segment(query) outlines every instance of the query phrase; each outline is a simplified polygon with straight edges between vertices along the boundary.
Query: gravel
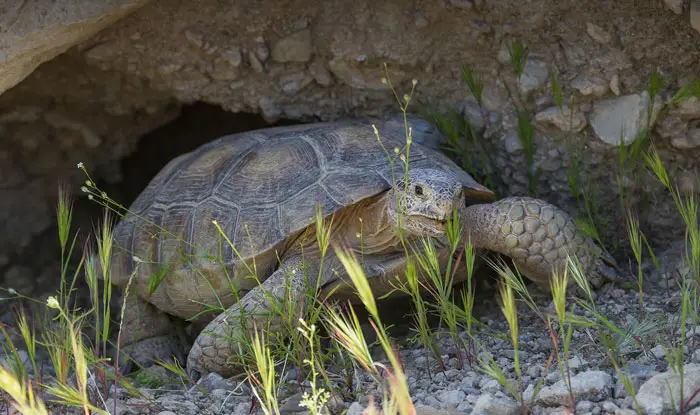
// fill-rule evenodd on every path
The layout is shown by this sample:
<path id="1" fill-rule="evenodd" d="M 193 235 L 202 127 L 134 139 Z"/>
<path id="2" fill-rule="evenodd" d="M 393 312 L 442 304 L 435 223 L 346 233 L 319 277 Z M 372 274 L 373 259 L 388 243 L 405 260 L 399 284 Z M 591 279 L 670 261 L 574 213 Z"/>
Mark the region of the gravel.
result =
<path id="1" fill-rule="evenodd" d="M 526 306 L 519 307 L 520 360 L 524 403 L 536 414 L 570 414 L 572 392 L 576 413 L 595 414 L 636 414 L 636 404 L 627 391 L 602 344 L 591 340 L 596 337 L 595 331 L 576 328 L 572 333 L 571 357 L 565 362 L 569 372 L 562 377 L 557 361 L 552 354 L 551 339 L 542 320 Z M 419 414 L 517 414 L 521 408 L 520 396 L 512 396 L 506 387 L 480 370 L 476 361 L 460 360 L 450 336 L 436 335 L 445 371 L 433 355 L 425 351 L 421 345 L 401 340 L 400 356 L 404 364 L 411 395 Z M 148 379 L 157 380 L 158 386 L 140 385 L 137 397 L 125 390 L 118 390 L 117 414 L 241 414 L 262 413 L 259 403 L 254 403 L 251 385 L 238 379 L 224 379 L 217 374 L 208 374 L 198 381 L 197 387 L 183 384 L 163 368 L 155 367 L 147 370 Z M 616 358 L 633 386 L 637 402 L 644 414 L 673 414 L 673 405 L 681 401 L 679 378 L 660 351 L 672 332 L 679 339 L 677 326 L 670 324 L 640 335 L 641 344 L 635 341 L 623 343 L 618 338 L 619 352 Z M 477 338 L 498 364 L 512 386 L 518 391 L 514 361 L 514 350 L 507 334 L 508 327 L 496 303 L 496 291 L 486 289 L 477 299 L 475 315 L 491 332 L 504 334 L 503 338 L 478 334 Z M 382 392 L 367 374 L 357 367 L 353 375 L 353 387 L 348 386 L 342 374 L 328 366 L 339 393 L 331 395 L 325 409 L 330 413 L 339 414 L 346 410 L 349 415 L 361 415 L 372 400 L 381 404 Z M 638 315 L 638 294 L 633 287 L 627 290 L 607 283 L 597 291 L 596 309 L 623 330 L 639 323 L 632 316 Z M 653 275 L 652 267 L 644 267 L 650 272 L 646 279 L 644 304 L 648 319 L 665 312 L 666 321 L 676 321 L 680 294 L 667 286 L 666 275 Z M 283 377 L 285 381 L 278 391 L 280 410 L 282 414 L 307 414 L 307 409 L 299 404 L 310 390 L 308 380 L 302 389 L 297 381 L 304 376 L 298 369 L 287 367 Z M 689 363 L 684 366 L 683 394 L 687 410 L 693 409 L 700 401 L 692 395 L 700 386 L 700 364 Z M 696 358 L 700 337 L 686 327 L 686 363 Z M 552 301 L 546 294 L 533 287 L 530 292 L 540 310 L 547 310 Z M 666 261 L 661 269 L 678 269 L 677 256 L 666 253 L 658 257 Z M 386 324 L 392 324 L 394 316 L 388 306 L 379 310 L 386 314 Z M 114 411 L 111 389 L 102 405 Z M 377 347 L 373 349 L 375 358 L 389 366 Z M 581 316 L 591 318 L 590 314 L 576 311 Z M 26 352 L 20 350 L 21 359 L 26 359 Z M 461 357 L 468 354 L 461 349 Z"/>

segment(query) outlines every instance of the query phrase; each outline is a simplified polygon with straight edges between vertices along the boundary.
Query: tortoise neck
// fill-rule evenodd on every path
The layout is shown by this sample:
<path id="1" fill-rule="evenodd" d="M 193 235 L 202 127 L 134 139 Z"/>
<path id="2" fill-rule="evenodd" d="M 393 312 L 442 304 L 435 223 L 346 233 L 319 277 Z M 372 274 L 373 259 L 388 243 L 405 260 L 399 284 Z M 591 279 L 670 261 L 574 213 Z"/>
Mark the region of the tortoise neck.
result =
<path id="1" fill-rule="evenodd" d="M 395 244 L 394 238 L 396 239 L 391 220 L 387 210 L 389 201 L 386 197 L 393 197 L 389 191 L 385 193 L 366 199 L 354 206 L 347 218 L 349 225 L 345 233 L 345 237 L 350 246 L 360 246 L 357 242 L 361 242 L 361 249 L 367 254 L 378 253 L 392 248 Z"/>

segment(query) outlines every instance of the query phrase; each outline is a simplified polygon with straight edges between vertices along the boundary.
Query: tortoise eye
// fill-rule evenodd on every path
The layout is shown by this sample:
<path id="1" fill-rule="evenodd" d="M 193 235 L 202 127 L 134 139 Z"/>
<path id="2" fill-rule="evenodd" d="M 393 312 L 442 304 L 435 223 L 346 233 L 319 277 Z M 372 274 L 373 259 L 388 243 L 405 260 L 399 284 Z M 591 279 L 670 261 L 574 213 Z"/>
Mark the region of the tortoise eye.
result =
<path id="1" fill-rule="evenodd" d="M 421 196 L 424 194 L 422 186 L 418 185 L 416 185 L 414 189 L 415 194 Z"/>

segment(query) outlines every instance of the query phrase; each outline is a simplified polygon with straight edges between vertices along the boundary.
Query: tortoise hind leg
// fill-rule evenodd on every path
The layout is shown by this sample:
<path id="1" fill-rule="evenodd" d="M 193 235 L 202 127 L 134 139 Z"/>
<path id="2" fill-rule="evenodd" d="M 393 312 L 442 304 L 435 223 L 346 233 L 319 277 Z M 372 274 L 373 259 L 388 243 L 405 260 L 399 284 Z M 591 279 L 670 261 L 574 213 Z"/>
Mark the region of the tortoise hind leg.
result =
<path id="1" fill-rule="evenodd" d="M 138 297 L 135 293 L 129 293 L 124 305 L 122 325 L 119 342 L 120 346 L 119 355 L 119 369 L 124 373 L 130 372 L 134 363 L 142 367 L 149 367 L 157 360 L 169 361 L 174 358 L 183 363 L 183 354 L 182 333 L 173 329 L 177 326 L 169 315 L 159 310 L 154 306 Z M 121 295 L 125 295 L 124 290 Z"/>

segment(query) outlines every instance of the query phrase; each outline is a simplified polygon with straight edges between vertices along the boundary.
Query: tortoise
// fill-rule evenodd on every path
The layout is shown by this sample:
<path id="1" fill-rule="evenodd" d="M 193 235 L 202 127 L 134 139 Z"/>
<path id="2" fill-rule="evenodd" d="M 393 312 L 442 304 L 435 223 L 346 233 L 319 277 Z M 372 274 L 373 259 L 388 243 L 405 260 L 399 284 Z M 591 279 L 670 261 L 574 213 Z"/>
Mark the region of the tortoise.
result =
<path id="1" fill-rule="evenodd" d="M 111 263 L 111 279 L 122 291 L 127 290 L 120 343 L 133 362 L 148 367 L 155 360 L 184 356 L 175 323 L 189 320 L 200 330 L 189 351 L 185 367 L 194 379 L 213 371 L 225 377 L 238 373 L 240 368 L 226 362 L 236 348 L 230 339 L 240 331 L 240 310 L 269 310 L 271 296 L 299 300 L 309 282 L 335 298 L 353 298 L 351 284 L 333 249 L 328 250 L 319 276 L 320 253 L 311 219 L 319 212 L 332 227 L 332 240 L 351 252 L 362 253 L 364 270 L 375 296 L 388 292 L 395 277 L 403 274 L 406 258 L 397 231 L 400 222 L 403 238 L 410 242 L 428 236 L 436 245 L 442 265 L 448 257 L 445 225 L 455 210 L 475 249 L 497 252 L 510 257 L 521 273 L 534 282 L 546 285 L 554 268 L 562 269 L 568 254 L 574 252 L 590 276 L 597 278 L 610 272 L 599 247 L 579 229 L 568 213 L 542 200 L 526 197 L 496 199 L 492 191 L 478 182 L 435 147 L 441 134 L 418 116 L 409 121 L 410 148 L 405 152 L 408 141 L 403 120 L 382 123 L 377 131 L 366 121 L 352 120 L 275 127 L 222 136 L 170 161 L 149 183 L 114 229 L 116 246 Z M 276 316 L 255 315 L 273 324 Z M 225 312 L 212 311 L 210 305 L 220 305 Z M 248 278 L 252 267 L 259 280 Z M 409 161 L 407 175 L 402 160 Z"/>

